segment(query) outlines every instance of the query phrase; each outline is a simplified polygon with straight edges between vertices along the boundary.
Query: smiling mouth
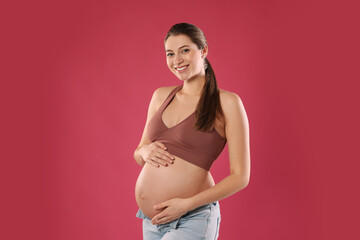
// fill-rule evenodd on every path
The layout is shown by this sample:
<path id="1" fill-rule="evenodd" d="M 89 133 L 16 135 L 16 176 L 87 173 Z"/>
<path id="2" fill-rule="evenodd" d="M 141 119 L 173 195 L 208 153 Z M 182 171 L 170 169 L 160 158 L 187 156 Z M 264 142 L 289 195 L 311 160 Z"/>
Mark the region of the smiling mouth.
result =
<path id="1" fill-rule="evenodd" d="M 175 68 L 178 72 L 181 72 L 188 68 L 189 65 L 186 65 L 186 66 Z"/>

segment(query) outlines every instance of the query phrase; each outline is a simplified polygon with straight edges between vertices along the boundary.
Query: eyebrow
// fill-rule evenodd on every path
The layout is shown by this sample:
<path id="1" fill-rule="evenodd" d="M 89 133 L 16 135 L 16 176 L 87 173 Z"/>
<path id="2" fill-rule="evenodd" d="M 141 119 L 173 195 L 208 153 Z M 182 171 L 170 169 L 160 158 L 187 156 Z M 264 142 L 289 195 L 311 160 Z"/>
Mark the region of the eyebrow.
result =
<path id="1" fill-rule="evenodd" d="M 178 48 L 179 49 L 180 49 L 184 47 L 191 47 L 187 45 L 184 45 Z M 166 52 L 171 51 L 173 50 L 166 50 Z"/>

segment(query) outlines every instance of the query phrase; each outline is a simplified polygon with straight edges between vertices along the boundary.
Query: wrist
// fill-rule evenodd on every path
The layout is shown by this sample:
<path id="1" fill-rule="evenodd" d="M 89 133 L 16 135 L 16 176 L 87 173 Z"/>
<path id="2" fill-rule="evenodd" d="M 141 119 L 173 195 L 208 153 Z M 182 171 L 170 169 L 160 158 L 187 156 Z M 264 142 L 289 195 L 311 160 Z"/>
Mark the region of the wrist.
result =
<path id="1" fill-rule="evenodd" d="M 188 211 L 195 209 L 196 207 L 194 204 L 193 198 L 191 197 L 185 199 L 186 201 L 186 205 L 185 203 L 186 209 Z"/>

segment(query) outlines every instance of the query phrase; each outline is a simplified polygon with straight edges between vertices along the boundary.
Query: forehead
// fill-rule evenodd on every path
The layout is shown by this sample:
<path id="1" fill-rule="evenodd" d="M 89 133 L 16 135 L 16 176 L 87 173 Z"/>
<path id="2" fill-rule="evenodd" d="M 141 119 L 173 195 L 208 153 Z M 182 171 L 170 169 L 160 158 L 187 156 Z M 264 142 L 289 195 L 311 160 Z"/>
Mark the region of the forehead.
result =
<path id="1" fill-rule="evenodd" d="M 191 40 L 188 36 L 184 35 L 178 35 L 176 36 L 171 36 L 166 40 L 165 45 L 165 50 L 176 50 L 182 46 L 187 45 L 191 46 L 189 47 L 194 47 L 196 46 Z"/>

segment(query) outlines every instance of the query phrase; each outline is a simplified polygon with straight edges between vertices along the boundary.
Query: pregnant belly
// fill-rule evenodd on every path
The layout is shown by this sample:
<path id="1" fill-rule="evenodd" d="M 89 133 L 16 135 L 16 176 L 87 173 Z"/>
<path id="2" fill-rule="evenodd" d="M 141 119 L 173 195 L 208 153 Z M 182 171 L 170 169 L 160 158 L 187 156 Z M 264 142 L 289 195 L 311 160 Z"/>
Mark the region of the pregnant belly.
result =
<path id="1" fill-rule="evenodd" d="M 174 155 L 175 158 L 174 163 L 167 166 L 162 165 L 158 168 L 146 163 L 143 167 L 138 177 L 135 187 L 135 197 L 139 207 L 147 217 L 152 218 L 162 210 L 154 210 L 152 206 L 175 197 L 185 198 L 190 197 L 215 185 L 214 181 L 209 171 L 188 162 Z"/>

